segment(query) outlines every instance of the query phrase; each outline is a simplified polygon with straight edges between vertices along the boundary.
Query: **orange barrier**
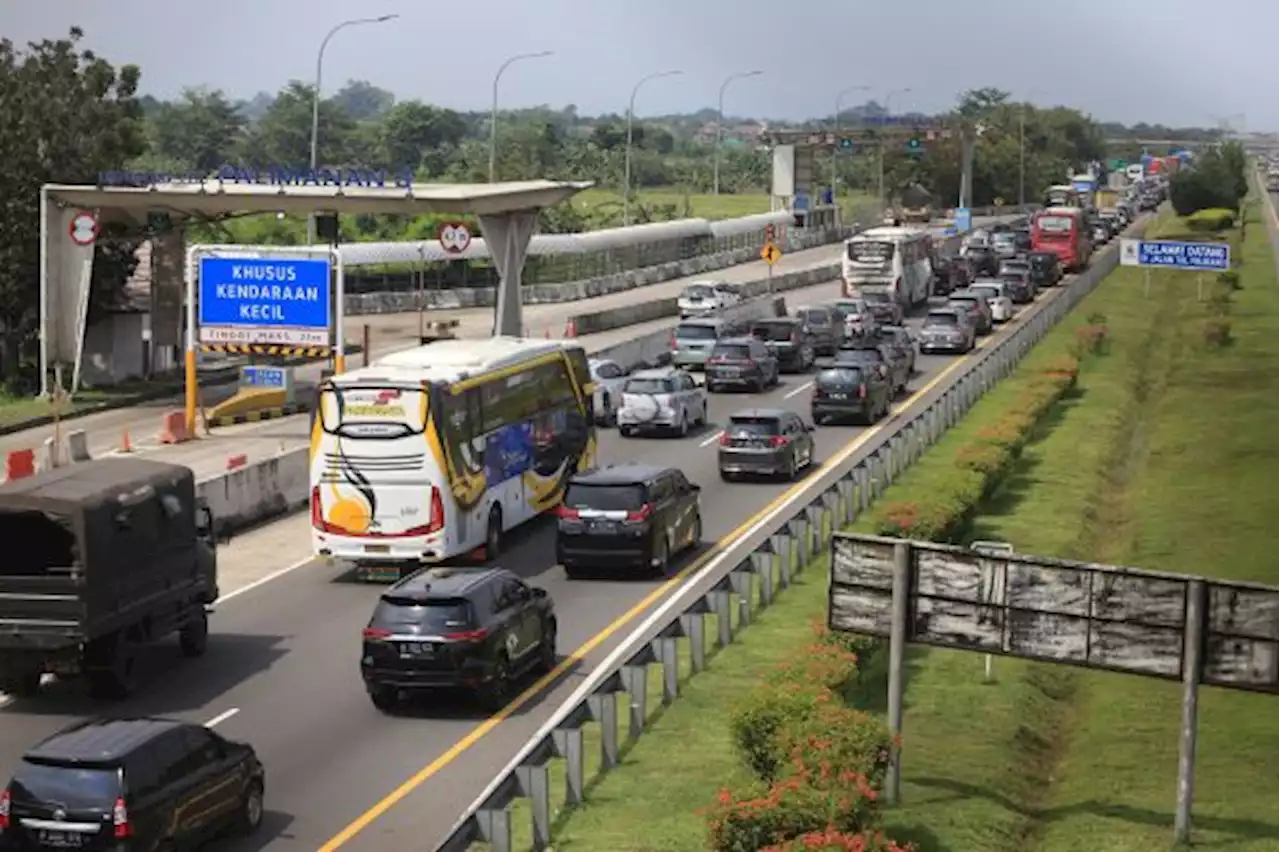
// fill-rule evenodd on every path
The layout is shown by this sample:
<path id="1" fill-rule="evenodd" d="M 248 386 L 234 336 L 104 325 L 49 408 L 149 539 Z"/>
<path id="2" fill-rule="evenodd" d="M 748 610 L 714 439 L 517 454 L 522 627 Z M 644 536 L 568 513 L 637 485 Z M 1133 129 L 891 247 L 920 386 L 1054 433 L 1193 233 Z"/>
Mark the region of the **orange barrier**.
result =
<path id="1" fill-rule="evenodd" d="M 247 454 L 239 454 L 234 456 L 229 457 L 227 463 L 227 470 L 230 471 L 244 467 L 247 463 Z"/>
<path id="2" fill-rule="evenodd" d="M 7 452 L 5 463 L 5 472 L 7 481 L 32 476 L 35 472 L 35 452 L 31 448 Z"/>
<path id="3" fill-rule="evenodd" d="M 576 329 L 576 323 L 574 319 L 570 318 L 565 325 L 564 336 L 567 339 L 571 339 L 576 338 L 577 334 Z"/>
<path id="4" fill-rule="evenodd" d="M 121 441 L 119 449 L 119 452 L 124 453 L 129 453 L 133 452 L 133 447 L 128 428 L 122 429 Z"/>
<path id="5" fill-rule="evenodd" d="M 174 410 L 163 413 L 161 428 L 158 438 L 162 444 L 177 444 L 190 440 L 191 436 L 187 431 L 185 412 L 181 410 Z"/>

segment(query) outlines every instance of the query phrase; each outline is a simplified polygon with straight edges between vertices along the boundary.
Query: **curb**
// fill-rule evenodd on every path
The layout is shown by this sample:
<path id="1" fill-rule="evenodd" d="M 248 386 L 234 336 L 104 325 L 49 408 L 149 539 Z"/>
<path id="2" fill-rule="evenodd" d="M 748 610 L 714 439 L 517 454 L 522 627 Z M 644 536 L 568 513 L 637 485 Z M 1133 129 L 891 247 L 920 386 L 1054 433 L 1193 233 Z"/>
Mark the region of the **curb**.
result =
<path id="1" fill-rule="evenodd" d="M 221 427 L 281 418 L 311 411 L 311 406 L 304 403 L 296 403 L 278 407 L 267 408 L 235 415 L 224 415 L 208 419 L 206 425 L 210 428 Z"/>
<path id="2" fill-rule="evenodd" d="M 184 390 L 180 387 L 166 386 L 97 403 L 60 415 L 60 422 L 66 422 L 102 412 L 132 407 L 144 403 L 169 398 L 180 398 Z M 29 418 L 0 426 L 0 437 L 52 424 L 55 419 L 51 414 Z M 199 380 L 201 387 L 215 387 L 238 381 L 240 367 L 219 368 Z M 303 366 L 326 359 L 322 358 L 298 358 L 284 361 L 280 366 L 290 367 Z M 357 344 L 347 348 L 344 353 L 350 355 L 363 353 L 363 347 Z"/>

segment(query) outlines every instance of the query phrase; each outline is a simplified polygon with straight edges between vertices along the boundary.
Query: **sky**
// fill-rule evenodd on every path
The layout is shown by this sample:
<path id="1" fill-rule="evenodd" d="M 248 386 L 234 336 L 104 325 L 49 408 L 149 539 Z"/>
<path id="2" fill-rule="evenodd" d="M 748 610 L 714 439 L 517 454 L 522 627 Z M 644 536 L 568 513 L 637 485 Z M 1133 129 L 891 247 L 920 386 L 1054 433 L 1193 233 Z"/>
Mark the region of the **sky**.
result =
<path id="1" fill-rule="evenodd" d="M 331 26 L 353 17 L 398 14 L 394 22 L 348 27 L 334 37 L 324 55 L 323 88 L 328 95 L 349 79 L 365 79 L 402 99 L 416 99 L 460 110 L 489 109 L 494 73 L 507 56 L 552 50 L 553 55 L 514 63 L 500 81 L 502 107 L 577 105 L 580 114 L 624 113 L 635 82 L 654 71 L 681 70 L 681 76 L 648 81 L 636 101 L 637 116 L 691 111 L 715 106 L 720 85 L 729 74 L 757 70 L 763 74 L 734 82 L 725 94 L 725 114 L 791 120 L 832 114 L 840 90 L 866 85 L 844 97 L 846 106 L 892 93 L 893 112 L 947 110 L 963 90 L 992 85 L 1039 105 L 1069 105 L 1104 120 L 1210 127 L 1228 120 L 1233 127 L 1274 132 L 1280 124 L 1280 4 L 1275 0 L 1077 0 L 1063 5 L 1041 0 L 916 1 L 812 0 L 791 4 L 760 0 L 498 0 L 463 4 L 424 0 L 225 0 L 206 4 L 191 0 L 0 0 L 0 35 L 17 43 L 62 36 L 72 24 L 86 30 L 85 44 L 115 64 L 138 63 L 144 92 L 165 99 L 190 86 L 207 86 L 239 98 L 276 90 L 291 79 L 314 81 L 318 47 Z"/>

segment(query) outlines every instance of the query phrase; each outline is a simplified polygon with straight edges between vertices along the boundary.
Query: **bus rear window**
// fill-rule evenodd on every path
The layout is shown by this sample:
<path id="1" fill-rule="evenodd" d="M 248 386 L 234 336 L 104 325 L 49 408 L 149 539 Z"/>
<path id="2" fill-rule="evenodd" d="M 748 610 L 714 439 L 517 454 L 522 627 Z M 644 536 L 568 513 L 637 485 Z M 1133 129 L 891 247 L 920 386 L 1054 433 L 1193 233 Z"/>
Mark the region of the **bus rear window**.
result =
<path id="1" fill-rule="evenodd" d="M 847 258 L 854 263 L 880 267 L 887 266 L 893 259 L 895 248 L 894 243 L 883 241 L 855 240 L 847 243 Z"/>
<path id="2" fill-rule="evenodd" d="M 366 386 L 352 387 L 328 386 L 321 391 L 319 408 L 322 426 L 326 432 L 348 438 L 393 438 L 423 433 L 428 407 L 428 394 L 421 388 L 399 388 Z"/>
<path id="3" fill-rule="evenodd" d="M 1036 220 L 1036 224 L 1041 233 L 1069 233 L 1073 227 L 1073 220 L 1067 216 L 1042 216 Z"/>

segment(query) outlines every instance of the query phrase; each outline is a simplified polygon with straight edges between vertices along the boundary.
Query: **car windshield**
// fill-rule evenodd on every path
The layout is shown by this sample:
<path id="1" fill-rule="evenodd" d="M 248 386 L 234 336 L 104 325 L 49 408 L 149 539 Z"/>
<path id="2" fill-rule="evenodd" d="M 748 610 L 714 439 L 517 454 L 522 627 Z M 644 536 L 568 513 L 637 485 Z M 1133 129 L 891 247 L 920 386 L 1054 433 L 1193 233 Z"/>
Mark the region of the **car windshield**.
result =
<path id="1" fill-rule="evenodd" d="M 568 508 L 604 511 L 628 511 L 638 509 L 645 504 L 643 485 L 637 484 L 595 484 L 576 482 L 571 482 L 566 492 L 564 503 Z"/>
<path id="2" fill-rule="evenodd" d="M 954 327 L 959 325 L 959 317 L 953 312 L 936 312 L 927 315 L 924 322 L 924 326 L 943 326 Z"/>
<path id="3" fill-rule="evenodd" d="M 788 323 L 757 323 L 752 328 L 752 335 L 758 339 L 762 340 L 780 342 L 790 340 L 793 332 L 794 326 Z"/>
<path id="4" fill-rule="evenodd" d="M 685 288 L 683 295 L 689 298 L 697 299 L 708 298 L 712 298 L 715 294 L 714 289 L 709 285 L 693 285 Z"/>
<path id="5" fill-rule="evenodd" d="M 977 296 L 956 296 L 948 300 L 963 309 L 967 310 L 980 303 L 981 299 Z"/>
<path id="6" fill-rule="evenodd" d="M 424 600 L 420 598 L 398 596 L 392 593 L 381 598 L 372 618 L 370 626 L 395 632 L 411 628 L 418 632 L 436 632 L 443 633 L 470 627 L 473 623 L 470 604 L 464 599 L 445 598 Z"/>
<path id="7" fill-rule="evenodd" d="M 741 343 L 724 343 L 716 345 L 712 353 L 712 358 L 747 359 L 751 357 L 750 348 L 747 344 Z"/>
<path id="8" fill-rule="evenodd" d="M 807 309 L 802 310 L 797 313 L 798 318 L 810 324 L 819 326 L 828 324 L 830 321 L 830 313 L 822 309 Z"/>
<path id="9" fill-rule="evenodd" d="M 25 803 L 50 803 L 71 810 L 106 810 L 111 808 L 120 794 L 119 771 L 111 767 L 93 767 L 49 764 L 24 759 L 18 766 L 8 789 L 13 801 Z"/>
<path id="10" fill-rule="evenodd" d="M 623 392 L 634 394 L 662 394 L 672 392 L 673 388 L 672 380 L 667 378 L 645 377 L 629 379 L 624 385 Z"/>
<path id="11" fill-rule="evenodd" d="M 838 351 L 836 358 L 837 363 L 842 362 L 865 363 L 877 363 L 883 360 L 881 353 L 875 349 L 848 349 Z"/>
<path id="12" fill-rule="evenodd" d="M 715 327 L 710 325 L 698 324 L 691 324 L 681 324 L 677 326 L 675 335 L 678 340 L 714 340 L 717 336 Z"/>
<path id="13" fill-rule="evenodd" d="M 850 365 L 843 365 L 822 370 L 818 375 L 816 381 L 819 386 L 838 386 L 857 385 L 864 382 L 864 374 L 860 368 Z"/>
<path id="14" fill-rule="evenodd" d="M 1011 244 L 1014 240 L 1014 234 L 1011 232 L 998 232 L 992 236 L 992 243 L 1002 245 Z"/>
<path id="15" fill-rule="evenodd" d="M 866 303 L 861 301 L 845 301 L 838 303 L 838 308 L 846 315 L 853 315 L 867 313 L 868 309 Z"/>
<path id="16" fill-rule="evenodd" d="M 1019 263 L 1003 264 L 1000 269 L 1000 275 L 1019 275 L 1027 273 L 1030 268 L 1029 264 Z"/>
<path id="17" fill-rule="evenodd" d="M 780 425 L 776 417 L 768 416 L 739 416 L 731 417 L 728 430 L 731 435 L 754 435 L 771 436 L 780 433 Z"/>
<path id="18" fill-rule="evenodd" d="M 992 286 L 974 285 L 972 288 L 975 292 L 989 299 L 999 298 L 1002 294 L 998 288 Z"/>

